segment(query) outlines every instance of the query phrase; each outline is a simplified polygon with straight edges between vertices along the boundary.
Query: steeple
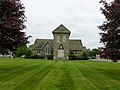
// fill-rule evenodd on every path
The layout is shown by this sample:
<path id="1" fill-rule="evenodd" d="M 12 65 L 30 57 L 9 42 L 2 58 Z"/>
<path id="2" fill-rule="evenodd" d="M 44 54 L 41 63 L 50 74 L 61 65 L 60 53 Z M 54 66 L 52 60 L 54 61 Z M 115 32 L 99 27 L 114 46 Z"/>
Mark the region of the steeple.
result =
<path id="1" fill-rule="evenodd" d="M 54 34 L 69 34 L 69 36 L 71 32 L 62 24 L 61 25 L 56 28 L 56 29 L 51 32 Z"/>
<path id="2" fill-rule="evenodd" d="M 59 26 L 54 30 L 53 30 L 52 34 L 53 32 L 54 38 L 54 45 L 53 43 L 54 49 L 54 54 L 53 52 L 54 56 L 54 59 L 60 60 L 64 60 L 68 59 L 69 53 L 69 37 L 71 32 L 63 25 L 62 24 Z"/>

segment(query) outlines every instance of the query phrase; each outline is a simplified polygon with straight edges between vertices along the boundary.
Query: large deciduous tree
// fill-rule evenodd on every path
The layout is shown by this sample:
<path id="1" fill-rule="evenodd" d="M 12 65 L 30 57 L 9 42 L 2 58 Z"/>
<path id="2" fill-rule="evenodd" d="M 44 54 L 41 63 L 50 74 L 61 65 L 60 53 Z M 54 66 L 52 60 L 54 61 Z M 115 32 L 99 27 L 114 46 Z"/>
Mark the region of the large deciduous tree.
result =
<path id="1" fill-rule="evenodd" d="M 108 58 L 112 60 L 114 61 L 112 62 L 117 62 L 118 59 L 120 59 L 120 0 L 115 0 L 109 3 L 108 3 L 104 0 L 102 0 L 99 2 L 103 4 L 103 7 L 101 7 L 102 14 L 104 14 L 106 21 L 105 20 L 101 26 L 99 26 L 99 28 L 102 32 L 100 33 L 101 37 L 100 41 L 103 43 L 104 43 L 103 52 L 101 53 L 104 53 L 107 57 Z"/>
<path id="2" fill-rule="evenodd" d="M 3 53 L 5 51 L 13 51 L 17 49 L 19 47 L 28 43 L 28 39 L 27 41 L 28 38 L 23 30 L 24 29 L 27 27 L 24 25 L 24 23 L 26 20 L 26 18 L 24 14 L 25 11 L 25 7 L 23 5 L 20 0 L 0 0 L 0 53 Z"/>

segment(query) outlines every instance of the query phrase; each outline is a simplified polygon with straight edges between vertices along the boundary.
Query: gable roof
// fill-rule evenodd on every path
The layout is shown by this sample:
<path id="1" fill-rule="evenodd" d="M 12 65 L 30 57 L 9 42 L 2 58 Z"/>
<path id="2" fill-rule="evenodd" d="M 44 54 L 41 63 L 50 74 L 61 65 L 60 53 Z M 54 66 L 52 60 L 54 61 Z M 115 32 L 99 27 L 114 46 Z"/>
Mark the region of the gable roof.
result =
<path id="1" fill-rule="evenodd" d="M 56 28 L 56 29 L 51 32 L 54 34 L 70 34 L 71 33 L 65 26 L 61 24 L 61 25 Z"/>
<path id="2" fill-rule="evenodd" d="M 80 40 L 69 40 L 69 50 L 83 50 L 81 51 L 85 50 L 83 48 L 82 41 Z"/>
<path id="3" fill-rule="evenodd" d="M 49 42 L 51 41 L 46 41 L 45 43 L 41 48 L 43 48 L 47 45 L 45 44 L 48 44 L 52 47 L 54 46 Z"/>
<path id="4" fill-rule="evenodd" d="M 52 47 L 53 45 L 53 40 L 51 39 L 36 39 L 34 44 L 33 48 L 42 48 L 48 41 Z"/>
<path id="5" fill-rule="evenodd" d="M 82 41 L 80 40 L 69 40 L 69 50 L 82 50 L 83 52 L 84 49 L 82 43 Z M 34 44 L 33 49 L 39 49 L 44 47 L 44 46 L 47 42 L 50 43 L 50 44 L 53 48 L 53 39 L 36 39 L 35 43 Z"/>

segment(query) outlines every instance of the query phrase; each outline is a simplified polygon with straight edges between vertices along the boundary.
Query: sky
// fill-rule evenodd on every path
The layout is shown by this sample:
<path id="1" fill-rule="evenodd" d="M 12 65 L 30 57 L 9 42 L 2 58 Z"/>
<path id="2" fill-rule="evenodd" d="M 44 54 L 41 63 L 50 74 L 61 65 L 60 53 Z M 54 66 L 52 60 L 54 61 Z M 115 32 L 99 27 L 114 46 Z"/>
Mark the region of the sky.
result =
<path id="1" fill-rule="evenodd" d="M 88 48 L 91 48 L 89 49 L 101 47 L 103 45 L 101 44 L 100 43 L 100 37 L 99 33 L 102 32 L 96 27 L 102 25 L 103 21 L 105 21 L 104 16 L 105 15 L 102 15 L 100 10 L 101 4 L 98 2 L 101 0 L 21 0 L 22 4 L 24 4 L 25 8 L 25 14 L 27 18 L 27 22 L 25 23 L 27 27 L 27 28 L 25 31 L 27 35 L 31 35 L 32 37 L 29 39 L 30 43 L 28 44 L 33 44 L 36 38 L 37 39 L 49 39 L 47 38 L 53 39 L 53 36 L 52 31 L 62 24 L 66 27 L 71 31 L 70 39 L 81 39 L 84 47 L 85 45 L 87 49 Z M 111 0 L 107 0 L 108 2 Z"/>

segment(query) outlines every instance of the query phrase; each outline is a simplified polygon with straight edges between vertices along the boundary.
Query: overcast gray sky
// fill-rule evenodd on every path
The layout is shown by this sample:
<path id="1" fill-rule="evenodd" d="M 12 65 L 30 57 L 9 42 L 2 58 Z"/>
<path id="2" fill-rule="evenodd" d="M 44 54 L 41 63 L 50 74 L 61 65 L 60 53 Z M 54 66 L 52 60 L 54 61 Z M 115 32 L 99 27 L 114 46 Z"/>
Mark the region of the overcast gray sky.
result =
<path id="1" fill-rule="evenodd" d="M 27 18 L 27 23 L 26 21 L 27 29 L 25 30 L 27 34 L 27 35 L 31 35 L 32 37 L 30 40 L 29 38 L 30 44 L 33 44 L 35 40 L 36 39 L 53 38 L 52 31 L 61 24 L 62 24 L 65 26 L 72 32 L 70 38 L 73 39 L 81 39 L 83 43 L 83 45 L 87 47 L 88 48 L 96 48 L 100 46 L 101 46 L 99 38 L 100 38 L 99 34 L 100 30 L 96 27 L 99 25 L 101 25 L 104 20 L 105 20 L 103 15 L 101 13 L 100 8 L 101 4 L 99 4 L 99 1 L 101 0 L 21 0 L 25 7 L 26 12 L 25 14 Z M 112 0 L 108 0 L 106 1 L 110 1 Z"/>

